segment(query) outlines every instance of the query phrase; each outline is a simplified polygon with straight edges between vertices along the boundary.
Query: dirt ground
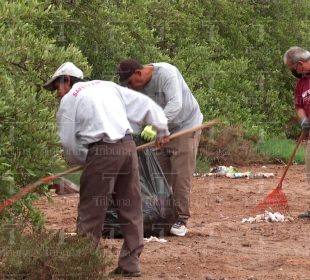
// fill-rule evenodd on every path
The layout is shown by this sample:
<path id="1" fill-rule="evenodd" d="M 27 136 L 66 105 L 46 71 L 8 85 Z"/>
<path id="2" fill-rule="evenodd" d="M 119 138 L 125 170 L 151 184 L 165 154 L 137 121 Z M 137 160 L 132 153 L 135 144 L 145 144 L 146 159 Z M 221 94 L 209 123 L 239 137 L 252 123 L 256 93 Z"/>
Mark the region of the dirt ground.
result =
<path id="1" fill-rule="evenodd" d="M 241 219 L 246 217 L 253 216 L 252 208 L 262 201 L 271 190 L 275 188 L 284 169 L 284 165 L 268 165 L 264 167 L 260 166 L 241 167 L 239 171 L 268 172 L 274 172 L 276 177 L 265 179 L 232 179 L 215 177 L 195 177 L 193 183 L 191 217 L 189 224 L 189 234 L 185 237 L 163 237 L 169 242 L 165 243 L 151 242 L 145 244 L 145 248 L 141 257 L 142 279 L 226 279 L 258 279 L 282 279 L 310 279 L 310 220 L 301 220 L 296 218 L 299 213 L 308 210 L 310 203 L 310 188 L 306 181 L 304 170 L 304 166 L 292 166 L 289 170 L 286 178 L 283 184 L 283 188 L 288 198 L 291 216 L 295 218 L 293 222 L 275 223 L 242 224 Z M 52 204 L 48 202 L 46 198 L 42 198 L 37 205 L 46 215 L 46 226 L 50 229 L 62 229 L 66 232 L 75 232 L 75 226 L 78 195 L 74 194 L 66 196 L 55 196 Z M 102 243 L 108 255 L 113 261 L 112 270 L 117 263 L 117 257 L 123 240 L 103 240 Z"/>

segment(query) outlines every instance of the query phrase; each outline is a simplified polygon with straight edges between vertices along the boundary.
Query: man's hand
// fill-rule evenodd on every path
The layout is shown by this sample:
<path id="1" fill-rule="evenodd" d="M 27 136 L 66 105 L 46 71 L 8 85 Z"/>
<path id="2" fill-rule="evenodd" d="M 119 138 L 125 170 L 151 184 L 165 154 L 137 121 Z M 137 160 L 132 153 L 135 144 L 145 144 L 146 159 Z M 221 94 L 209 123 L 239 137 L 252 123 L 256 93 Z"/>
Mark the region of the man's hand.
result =
<path id="1" fill-rule="evenodd" d="M 306 117 L 304 117 L 301 122 L 301 126 L 304 131 L 309 132 L 310 128 L 310 123 L 308 118 Z"/>
<path id="2" fill-rule="evenodd" d="M 151 125 L 147 125 L 143 130 L 140 135 L 142 139 L 148 142 L 149 142 L 155 139 L 155 138 L 157 134 L 155 130 L 153 129 Z"/>

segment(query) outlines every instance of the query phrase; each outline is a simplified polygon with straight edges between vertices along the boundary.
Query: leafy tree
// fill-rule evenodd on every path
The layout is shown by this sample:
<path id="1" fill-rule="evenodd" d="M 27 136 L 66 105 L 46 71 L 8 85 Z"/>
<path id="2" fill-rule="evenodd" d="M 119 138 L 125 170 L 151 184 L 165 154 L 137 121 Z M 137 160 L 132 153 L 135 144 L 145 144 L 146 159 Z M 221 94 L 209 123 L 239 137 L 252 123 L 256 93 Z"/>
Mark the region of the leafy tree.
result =
<path id="1" fill-rule="evenodd" d="M 154 35 L 154 30 L 147 27 L 148 22 L 145 1 L 139 0 L 129 1 L 93 0 L 91 1 L 71 1 L 74 2 L 63 6 L 70 14 L 70 18 L 64 23 L 65 29 L 65 45 L 72 43 L 78 46 L 86 57 L 93 68 L 93 74 L 91 78 L 110 80 L 115 80 L 116 66 L 121 59 L 132 57 L 139 59 L 143 62 L 149 62 L 147 60 L 164 59 L 157 45 L 157 39 Z"/>
<path id="2" fill-rule="evenodd" d="M 78 45 L 93 67 L 93 78 L 114 79 L 116 66 L 121 59 L 128 57 L 139 59 L 143 63 L 162 61 L 171 62 L 179 67 L 198 99 L 206 119 L 221 116 L 231 124 L 241 123 L 248 132 L 258 127 L 272 134 L 279 134 L 288 128 L 288 124 L 294 116 L 292 90 L 294 82 L 283 64 L 282 55 L 290 45 L 308 45 L 307 19 L 308 1 L 295 1 L 291 0 L 275 1 L 240 0 L 236 1 L 227 0 L 205 1 L 163 0 L 101 1 L 97 0 L 89 1 L 81 0 L 62 5 L 70 15 L 65 21 L 64 41 L 60 45 L 74 44 Z"/>
<path id="3" fill-rule="evenodd" d="M 1 24 L 0 53 L 1 58 L 0 65 L 0 83 L 1 87 L 0 106 L 0 138 L 1 142 L 0 155 L 0 200 L 4 199 L 18 191 L 21 187 L 53 171 L 63 165 L 60 148 L 53 144 L 58 143 L 55 122 L 55 109 L 59 106 L 54 94 L 47 93 L 41 86 L 46 79 L 54 72 L 56 68 L 66 60 L 70 60 L 75 62 L 89 73 L 86 60 L 78 49 L 70 44 L 67 48 L 56 46 L 55 42 L 46 35 L 53 21 L 58 21 L 61 17 L 66 17 L 67 13 L 63 11 L 35 0 L 29 1 L 0 1 L 0 20 Z M 12 214 L 25 213 L 39 222 L 39 217 L 31 206 L 33 196 L 30 196 L 14 208 Z"/>

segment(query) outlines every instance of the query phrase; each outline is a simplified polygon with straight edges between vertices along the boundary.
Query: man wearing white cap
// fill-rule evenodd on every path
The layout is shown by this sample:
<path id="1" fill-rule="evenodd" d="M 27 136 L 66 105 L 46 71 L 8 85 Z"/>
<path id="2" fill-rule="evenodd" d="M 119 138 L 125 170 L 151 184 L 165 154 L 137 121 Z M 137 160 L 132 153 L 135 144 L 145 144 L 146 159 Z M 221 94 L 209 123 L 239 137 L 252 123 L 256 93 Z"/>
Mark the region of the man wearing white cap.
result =
<path id="1" fill-rule="evenodd" d="M 168 142 L 169 131 L 167 125 L 167 120 L 162 109 L 149 98 L 137 92 L 120 86 L 112 82 L 96 80 L 87 82 L 82 81 L 83 77 L 82 71 L 70 62 L 66 62 L 58 68 L 50 80 L 43 85 L 48 90 L 57 90 L 58 96 L 62 98 L 57 115 L 57 119 L 60 138 L 66 155 L 72 162 L 84 164 L 84 168 L 80 182 L 80 199 L 78 208 L 77 229 L 79 234 L 91 234 L 98 243 L 101 236 L 107 208 L 111 198 L 118 208 L 119 220 L 124 238 L 124 242 L 119 257 L 118 266 L 111 274 L 134 277 L 141 275 L 139 257 L 143 249 L 143 220 L 137 156 L 135 143 L 132 139 L 132 129 L 129 122 L 140 124 L 152 124 L 157 132 L 156 145 L 161 146 Z M 139 110 L 139 114 L 135 113 Z"/>

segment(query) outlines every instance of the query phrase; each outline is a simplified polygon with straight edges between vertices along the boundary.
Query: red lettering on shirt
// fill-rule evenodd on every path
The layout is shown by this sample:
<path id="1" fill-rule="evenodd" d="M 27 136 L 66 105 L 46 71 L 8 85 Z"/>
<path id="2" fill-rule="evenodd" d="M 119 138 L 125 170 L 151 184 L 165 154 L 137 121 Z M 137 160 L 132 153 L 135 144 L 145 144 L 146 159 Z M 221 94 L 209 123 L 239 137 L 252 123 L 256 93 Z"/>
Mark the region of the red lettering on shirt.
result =
<path id="1" fill-rule="evenodd" d="M 100 83 L 102 81 L 97 80 L 97 81 L 88 82 L 87 84 L 84 84 L 77 88 L 72 94 L 74 97 L 78 97 L 76 96 L 84 89 L 96 84 Z"/>

